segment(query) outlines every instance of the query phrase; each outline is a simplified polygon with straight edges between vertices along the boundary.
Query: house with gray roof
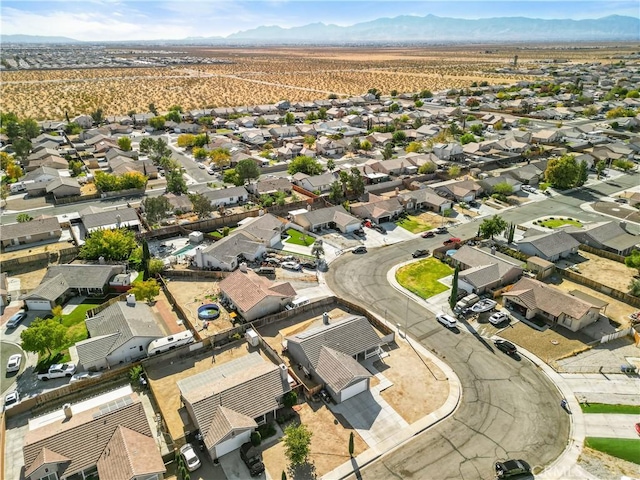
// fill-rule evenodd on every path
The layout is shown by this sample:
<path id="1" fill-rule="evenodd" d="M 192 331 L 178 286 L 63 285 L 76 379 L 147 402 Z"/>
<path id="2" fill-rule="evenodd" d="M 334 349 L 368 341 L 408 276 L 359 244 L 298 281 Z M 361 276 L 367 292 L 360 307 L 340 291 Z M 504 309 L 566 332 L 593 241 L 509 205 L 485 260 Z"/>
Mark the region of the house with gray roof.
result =
<path id="1" fill-rule="evenodd" d="M 396 218 L 404 211 L 404 207 L 398 197 L 387 198 L 368 193 L 368 201 L 355 203 L 350 206 L 350 211 L 359 218 L 364 219 L 369 219 L 377 223 L 382 223 L 391 221 Z"/>
<path id="2" fill-rule="evenodd" d="M 282 397 L 291 390 L 287 368 L 284 364 L 277 365 L 267 361 L 257 352 L 253 352 L 235 359 L 177 382 L 181 399 L 193 423 L 203 436 L 205 446 L 211 458 L 216 459 L 239 448 L 244 443 L 250 441 L 251 434 L 258 426 L 274 420 L 278 411 L 283 405 Z"/>
<path id="3" fill-rule="evenodd" d="M 464 245 L 451 258 L 454 264 L 460 267 L 458 278 L 458 287 L 461 289 L 471 293 L 481 294 L 495 288 L 507 285 L 514 282 L 522 276 L 523 268 L 518 264 L 497 256 L 495 253 Z"/>
<path id="4" fill-rule="evenodd" d="M 266 252 L 266 244 L 247 233 L 240 231 L 223 238 L 208 246 L 196 248 L 193 262 L 197 267 L 210 270 L 215 270 L 232 271 L 237 268 L 241 259 L 245 259 L 249 261 L 254 261 L 263 257 Z"/>
<path id="5" fill-rule="evenodd" d="M 139 218 L 135 209 L 128 207 L 111 210 L 102 209 L 97 207 L 88 207 L 80 212 L 80 218 L 87 234 L 96 230 L 111 230 L 119 228 L 126 228 L 139 231 L 141 227 Z"/>
<path id="6" fill-rule="evenodd" d="M 448 209 L 452 208 L 452 202 L 451 200 L 440 195 L 434 190 L 427 187 L 398 194 L 398 198 L 406 210 L 418 210 L 422 209 L 441 213 Z"/>
<path id="7" fill-rule="evenodd" d="M 273 247 L 281 241 L 281 236 L 286 228 L 286 223 L 282 220 L 272 214 L 268 213 L 258 217 L 249 217 L 240 222 L 238 228 L 235 233 L 242 232 L 251 236 L 258 241 L 262 242 L 269 247 Z"/>
<path id="8" fill-rule="evenodd" d="M 359 228 L 361 224 L 360 220 L 347 212 L 342 205 L 328 207 L 310 211 L 305 209 L 296 210 L 289 212 L 292 221 L 306 230 L 314 232 L 326 229 L 336 229 L 343 233 L 350 233 Z"/>
<path id="9" fill-rule="evenodd" d="M 328 173 L 312 176 L 299 172 L 293 175 L 293 183 L 311 192 L 316 192 L 325 193 L 329 191 L 333 183 L 338 180 L 337 174 L 332 173 Z"/>
<path id="10" fill-rule="evenodd" d="M 321 326 L 309 329 L 295 335 L 286 337 L 287 350 L 291 358 L 307 370 L 311 376 L 320 380 L 334 400 L 339 403 L 369 389 L 369 381 L 371 374 L 359 362 L 368 358 L 378 355 L 381 345 L 387 342 L 376 331 L 365 317 L 357 316 L 351 316 L 332 323 L 326 315 Z"/>
<path id="11" fill-rule="evenodd" d="M 514 192 L 520 191 L 522 184 L 519 180 L 510 175 L 505 174 L 493 177 L 489 177 L 479 180 L 478 182 L 486 193 L 491 194 L 495 186 L 501 184 L 507 184 L 511 186 Z"/>
<path id="12" fill-rule="evenodd" d="M 112 304 L 94 316 L 85 320 L 89 338 L 76 343 L 70 352 L 73 359 L 86 370 L 100 370 L 127 363 L 146 357 L 149 344 L 154 340 L 166 336 L 159 327 L 154 313 L 150 306 L 145 303 L 136 301 L 134 294 L 129 294 L 126 302 L 120 301 Z"/>
<path id="13" fill-rule="evenodd" d="M 240 186 L 217 189 L 211 189 L 206 186 L 201 185 L 195 187 L 194 191 L 203 195 L 209 200 L 213 208 L 230 205 L 243 204 L 248 200 L 249 193 L 244 186 Z"/>
<path id="14" fill-rule="evenodd" d="M 615 221 L 609 221 L 605 222 L 600 222 L 584 225 L 580 228 L 571 226 L 562 228 L 571 236 L 582 244 L 596 248 L 608 251 L 624 256 L 629 255 L 633 249 L 637 249 L 640 242 L 640 237 L 629 233 L 623 228 L 623 224 Z"/>
<path id="15" fill-rule="evenodd" d="M 43 215 L 28 222 L 5 224 L 0 229 L 0 242 L 3 249 L 10 247 L 15 250 L 24 245 L 26 247 L 35 243 L 50 243 L 57 242 L 63 233 L 59 222 L 56 217 L 49 217 Z"/>
<path id="16" fill-rule="evenodd" d="M 76 178 L 70 177 L 62 177 L 62 176 L 48 183 L 46 187 L 46 193 L 54 195 L 55 198 L 62 198 L 72 196 L 79 196 L 81 193 L 81 187 Z"/>
<path id="17" fill-rule="evenodd" d="M 269 178 L 271 179 L 261 180 L 250 184 L 246 188 L 253 194 L 259 196 L 265 194 L 271 195 L 280 191 L 290 194 L 292 190 L 293 185 L 287 178 Z"/>
<path id="18" fill-rule="evenodd" d="M 517 242 L 517 246 L 518 250 L 530 256 L 535 256 L 551 262 L 555 262 L 570 255 L 578 252 L 579 242 L 563 230 L 556 230 L 558 231 L 548 232 L 535 231 L 531 232 L 527 231 L 522 239 Z"/>

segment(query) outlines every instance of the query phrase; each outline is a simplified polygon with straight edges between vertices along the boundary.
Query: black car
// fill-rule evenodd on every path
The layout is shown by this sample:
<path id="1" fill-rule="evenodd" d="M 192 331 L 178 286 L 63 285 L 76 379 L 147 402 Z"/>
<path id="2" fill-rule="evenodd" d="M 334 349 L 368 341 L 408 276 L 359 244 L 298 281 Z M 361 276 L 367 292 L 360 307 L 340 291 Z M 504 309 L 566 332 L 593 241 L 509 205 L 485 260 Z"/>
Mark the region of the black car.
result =
<path id="1" fill-rule="evenodd" d="M 447 227 L 443 226 L 436 228 L 436 233 L 439 234 L 444 234 L 448 232 L 448 231 Z"/>
<path id="2" fill-rule="evenodd" d="M 497 348 L 507 354 L 512 355 L 516 354 L 517 352 L 516 346 L 507 341 L 503 340 L 495 340 L 494 343 Z"/>
<path id="3" fill-rule="evenodd" d="M 355 254 L 362 254 L 367 253 L 367 251 L 366 247 L 362 246 L 355 248 L 352 252 Z"/>
<path id="4" fill-rule="evenodd" d="M 420 249 L 418 250 L 417 250 L 412 253 L 412 257 L 415 258 L 426 256 L 428 256 L 430 252 L 426 249 Z"/>
<path id="5" fill-rule="evenodd" d="M 301 262 L 300 265 L 301 267 L 306 269 L 313 270 L 317 268 L 317 264 L 314 262 Z"/>
<path id="6" fill-rule="evenodd" d="M 254 447 L 251 442 L 248 442 L 243 444 L 240 448 L 240 456 L 242 460 L 245 464 L 249 470 L 251 475 L 255 476 L 259 475 L 265 471 L 264 465 L 262 461 L 260 452 Z"/>
<path id="7" fill-rule="evenodd" d="M 523 460 L 507 460 L 503 462 L 496 462 L 495 465 L 496 476 L 499 478 L 507 478 L 512 476 L 521 474 L 530 473 L 531 469 L 529 464 Z"/>
<path id="8" fill-rule="evenodd" d="M 372 228 L 382 234 L 386 234 L 387 233 L 386 229 L 383 226 L 376 224 L 371 226 L 373 227 Z"/>
<path id="9" fill-rule="evenodd" d="M 352 232 L 355 235 L 359 237 L 364 237 L 365 235 L 365 234 L 364 230 L 360 228 L 361 229 L 357 229 Z"/>

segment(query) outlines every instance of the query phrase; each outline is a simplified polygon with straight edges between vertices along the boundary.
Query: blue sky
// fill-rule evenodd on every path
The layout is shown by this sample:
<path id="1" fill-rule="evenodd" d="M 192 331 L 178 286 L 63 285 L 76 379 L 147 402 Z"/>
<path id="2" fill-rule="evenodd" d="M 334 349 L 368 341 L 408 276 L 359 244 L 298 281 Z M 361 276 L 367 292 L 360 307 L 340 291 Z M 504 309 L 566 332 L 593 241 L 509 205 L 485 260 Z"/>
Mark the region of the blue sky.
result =
<path id="1" fill-rule="evenodd" d="M 331 23 L 344 26 L 383 17 L 394 17 L 400 15 L 414 15 L 423 16 L 429 14 L 459 18 L 477 18 L 515 16 L 539 18 L 570 18 L 574 19 L 597 18 L 613 14 L 635 16 L 640 14 L 639 1 L 592 0 L 558 1 L 548 0 L 534 1 L 417 1 L 267 0 L 241 1 L 232 0 L 158 1 L 148 0 L 126 1 L 113 0 L 17 1 L 3 0 L 0 5 L 0 31 L 4 34 L 51 35 L 64 36 L 87 41 L 158 39 L 173 39 L 202 36 L 222 36 L 263 25 L 278 25 L 286 28 L 316 22 Z"/>

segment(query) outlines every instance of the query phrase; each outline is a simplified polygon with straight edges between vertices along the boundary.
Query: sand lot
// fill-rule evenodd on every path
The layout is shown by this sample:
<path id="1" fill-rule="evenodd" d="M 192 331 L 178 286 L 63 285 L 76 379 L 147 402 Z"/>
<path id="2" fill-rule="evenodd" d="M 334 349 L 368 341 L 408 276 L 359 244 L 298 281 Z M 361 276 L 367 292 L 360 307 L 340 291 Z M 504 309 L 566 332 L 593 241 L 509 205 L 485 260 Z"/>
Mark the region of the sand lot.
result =
<path id="1" fill-rule="evenodd" d="M 627 267 L 625 264 L 604 258 L 584 251 L 580 251 L 580 255 L 588 260 L 577 265 L 582 275 L 603 284 L 621 291 L 626 292 L 629 290 L 629 285 L 633 278 L 638 273 L 636 269 Z"/>

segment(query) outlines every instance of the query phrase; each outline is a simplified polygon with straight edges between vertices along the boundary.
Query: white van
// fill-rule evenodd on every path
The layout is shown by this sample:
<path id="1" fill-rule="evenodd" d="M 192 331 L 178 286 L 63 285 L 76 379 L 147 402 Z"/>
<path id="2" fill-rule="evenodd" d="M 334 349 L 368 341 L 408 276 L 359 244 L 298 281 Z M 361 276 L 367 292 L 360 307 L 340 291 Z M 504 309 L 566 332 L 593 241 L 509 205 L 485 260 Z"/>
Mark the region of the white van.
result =
<path id="1" fill-rule="evenodd" d="M 298 298 L 294 300 L 286 306 L 286 310 L 290 310 L 306 305 L 310 303 L 310 300 L 306 297 L 303 296 Z"/>

